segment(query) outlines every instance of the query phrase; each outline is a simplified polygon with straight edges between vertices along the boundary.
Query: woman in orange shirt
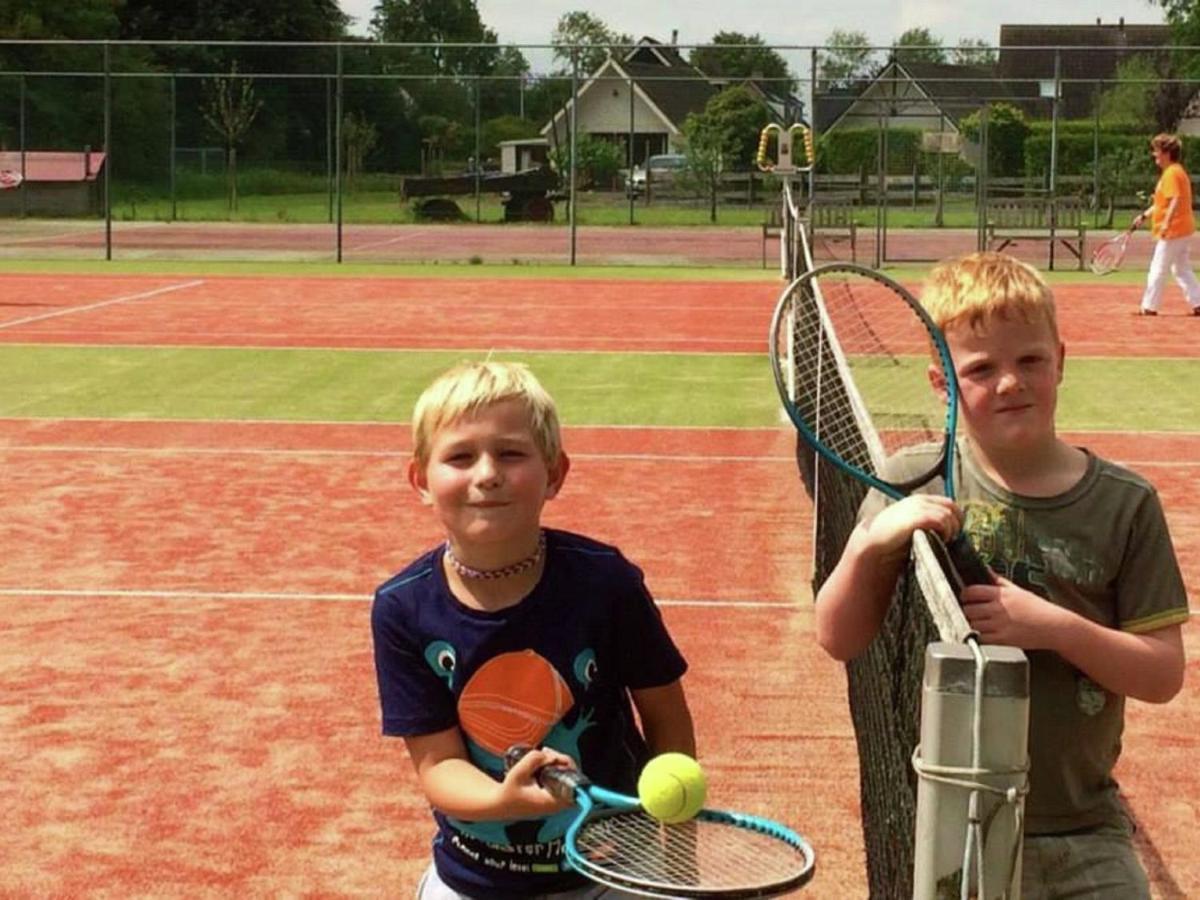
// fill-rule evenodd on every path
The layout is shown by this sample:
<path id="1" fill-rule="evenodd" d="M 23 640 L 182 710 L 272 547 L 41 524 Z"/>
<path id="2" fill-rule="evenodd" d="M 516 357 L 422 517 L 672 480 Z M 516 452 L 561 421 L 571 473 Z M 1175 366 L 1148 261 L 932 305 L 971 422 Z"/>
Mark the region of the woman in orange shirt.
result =
<path id="1" fill-rule="evenodd" d="M 1162 173 L 1156 187 L 1152 205 L 1135 218 L 1133 225 L 1137 227 L 1148 217 L 1151 221 L 1151 232 L 1156 241 L 1148 275 L 1147 286 L 1140 305 L 1139 315 L 1156 316 L 1168 273 L 1173 275 L 1185 294 L 1193 315 L 1200 316 L 1200 284 L 1192 271 L 1188 258 L 1190 238 L 1195 229 L 1190 178 L 1180 163 L 1182 145 L 1178 136 L 1162 133 L 1155 136 L 1150 143 L 1153 158 Z"/>

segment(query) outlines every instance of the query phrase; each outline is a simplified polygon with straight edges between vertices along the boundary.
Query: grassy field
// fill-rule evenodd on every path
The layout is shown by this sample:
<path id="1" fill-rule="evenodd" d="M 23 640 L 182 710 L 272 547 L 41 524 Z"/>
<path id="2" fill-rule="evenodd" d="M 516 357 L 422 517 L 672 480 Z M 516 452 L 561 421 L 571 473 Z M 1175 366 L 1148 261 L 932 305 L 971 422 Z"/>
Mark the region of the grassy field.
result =
<path id="1" fill-rule="evenodd" d="M 464 351 L 354 351 L 307 349 L 238 349 L 11 345 L 0 348 L 0 416 L 406 422 L 419 390 L 439 372 L 460 359 L 483 355 Z M 768 427 L 779 423 L 778 400 L 763 354 L 563 353 L 523 352 L 510 355 L 532 366 L 558 400 L 567 425 L 635 425 L 715 427 Z M 1064 430 L 1129 431 L 1200 430 L 1200 394 L 1171 388 L 1194 380 L 1195 363 L 1186 359 L 1072 359 L 1060 398 L 1058 424 Z"/>
<path id="2" fill-rule="evenodd" d="M 327 223 L 336 219 L 335 199 L 322 177 L 252 170 L 239 175 L 239 199 L 237 211 L 230 210 L 223 180 L 215 176 L 189 178 L 180 183 L 174 203 L 166 189 L 118 184 L 114 190 L 113 218 L 119 221 L 209 221 Z M 580 194 L 577 223 L 592 226 L 614 226 L 638 223 L 653 226 L 702 226 L 712 224 L 707 198 L 679 196 L 648 201 L 640 197 L 632 204 L 621 191 L 584 191 Z M 408 224 L 417 221 L 411 204 L 400 199 L 401 176 L 374 175 L 365 177 L 342 193 L 342 221 L 354 224 Z M 763 189 L 757 203 L 725 202 L 718 205 L 716 224 L 728 226 L 761 225 L 767 208 L 778 204 L 777 189 Z M 890 228 L 935 227 L 935 208 L 926 195 L 919 205 L 894 201 L 886 214 Z M 503 222 L 501 198 L 496 194 L 481 193 L 478 204 L 473 193 L 454 197 L 466 221 Z M 944 202 L 942 227 L 967 228 L 977 226 L 977 212 L 972 198 L 956 194 Z M 873 227 L 878 216 L 874 204 L 864 204 L 855 217 L 860 226 Z M 565 221 L 568 214 L 566 202 L 557 202 L 556 220 Z"/>

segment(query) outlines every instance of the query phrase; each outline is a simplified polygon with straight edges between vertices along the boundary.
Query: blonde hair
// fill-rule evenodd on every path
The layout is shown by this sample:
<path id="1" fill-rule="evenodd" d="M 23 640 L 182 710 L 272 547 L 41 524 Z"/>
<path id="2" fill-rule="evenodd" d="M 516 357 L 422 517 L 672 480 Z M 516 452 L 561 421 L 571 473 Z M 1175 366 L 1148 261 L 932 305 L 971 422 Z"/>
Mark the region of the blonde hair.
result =
<path id="1" fill-rule="evenodd" d="M 1029 322 L 1046 321 L 1057 339 L 1058 335 L 1054 298 L 1049 287 L 1035 268 L 1009 255 L 995 252 L 978 252 L 938 264 L 931 271 L 922 291 L 921 302 L 939 328 L 965 323 L 974 330 L 990 317 L 1008 318 L 1015 315 Z"/>
<path id="2" fill-rule="evenodd" d="M 560 425 L 554 401 L 526 365 L 518 363 L 485 361 L 461 363 L 442 374 L 427 387 L 417 400 L 412 417 L 413 455 L 418 464 L 423 467 L 428 464 L 433 439 L 443 428 L 493 405 L 510 400 L 519 401 L 528 411 L 530 430 L 536 445 L 546 461 L 551 463 L 558 459 L 562 448 Z"/>
<path id="3" fill-rule="evenodd" d="M 1180 161 L 1182 151 L 1182 142 L 1178 136 L 1168 133 L 1160 133 L 1151 139 L 1150 144 L 1153 149 L 1163 152 L 1174 162 Z"/>

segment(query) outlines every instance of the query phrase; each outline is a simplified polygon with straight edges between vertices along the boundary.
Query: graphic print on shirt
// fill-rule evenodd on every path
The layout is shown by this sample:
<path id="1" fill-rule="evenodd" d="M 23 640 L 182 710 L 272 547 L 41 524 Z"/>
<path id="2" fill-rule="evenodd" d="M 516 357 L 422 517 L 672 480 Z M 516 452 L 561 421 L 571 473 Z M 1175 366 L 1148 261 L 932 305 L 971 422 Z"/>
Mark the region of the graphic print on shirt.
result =
<path id="1" fill-rule="evenodd" d="M 1065 539 L 1038 534 L 1028 527 L 1025 510 L 1002 504 L 973 500 L 965 503 L 966 521 L 964 528 L 985 561 L 992 570 L 1028 590 L 1054 602 L 1054 585 L 1094 586 L 1103 583 L 1104 567 L 1082 547 Z M 1108 692 L 1076 669 L 1076 705 L 1086 716 L 1094 716 L 1103 710 L 1108 700 Z"/>
<path id="2" fill-rule="evenodd" d="M 515 744 L 552 747 L 580 763 L 579 737 L 592 725 L 592 711 L 576 707 L 575 696 L 569 684 L 549 661 L 532 649 L 503 653 L 486 661 L 469 679 L 456 699 L 459 722 L 472 763 L 499 779 L 503 777 L 505 751 Z M 510 846 L 509 829 L 512 819 L 474 822 L 450 818 L 451 824 L 464 834 L 500 848 Z M 444 641 L 433 641 L 425 648 L 425 660 L 453 690 L 456 654 L 452 646 Z M 559 841 L 576 814 L 568 809 L 544 819 L 535 839 L 538 845 Z M 571 672 L 584 695 L 597 674 L 595 652 L 585 648 L 574 659 Z M 528 845 L 524 847 L 536 856 L 548 852 Z M 503 866 L 527 865 L 506 858 Z"/>

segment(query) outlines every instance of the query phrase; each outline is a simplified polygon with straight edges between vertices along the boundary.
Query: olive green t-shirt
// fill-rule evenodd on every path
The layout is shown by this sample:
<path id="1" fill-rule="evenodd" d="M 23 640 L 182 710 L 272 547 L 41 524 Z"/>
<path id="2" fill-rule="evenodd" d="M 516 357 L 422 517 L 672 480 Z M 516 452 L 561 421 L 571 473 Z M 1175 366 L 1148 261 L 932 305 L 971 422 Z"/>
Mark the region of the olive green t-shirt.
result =
<path id="1" fill-rule="evenodd" d="M 989 567 L 1022 587 L 1107 627 L 1140 634 L 1189 620 L 1186 592 L 1156 490 L 1139 475 L 1089 453 L 1086 473 L 1072 488 L 1053 498 L 1015 495 L 996 484 L 977 468 L 964 444 L 957 461 L 957 500 L 966 513 L 965 529 Z M 1059 833 L 1093 826 L 1121 815 L 1112 771 L 1120 753 L 1125 697 L 1106 691 L 1053 651 L 1029 650 L 1031 702 L 1029 742 L 1031 769 L 1026 811 L 1026 833 Z M 890 463 L 889 474 L 896 478 L 928 468 L 936 458 L 938 447 L 907 452 Z M 864 504 L 864 515 L 873 515 L 883 498 L 874 492 Z M 922 490 L 941 492 L 939 480 Z"/>

